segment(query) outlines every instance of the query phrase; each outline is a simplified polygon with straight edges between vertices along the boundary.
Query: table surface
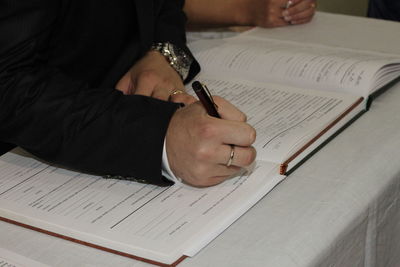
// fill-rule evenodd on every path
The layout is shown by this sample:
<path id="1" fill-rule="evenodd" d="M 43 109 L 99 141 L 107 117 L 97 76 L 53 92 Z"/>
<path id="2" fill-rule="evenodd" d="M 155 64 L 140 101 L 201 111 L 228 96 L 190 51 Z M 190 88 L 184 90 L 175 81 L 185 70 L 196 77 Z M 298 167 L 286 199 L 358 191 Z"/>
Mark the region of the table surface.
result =
<path id="1" fill-rule="evenodd" d="M 397 266 L 400 261 L 400 203 L 398 199 L 400 192 L 400 93 L 400 82 L 374 100 L 370 110 L 324 147 L 287 178 L 243 216 L 195 256 L 182 262 L 179 266 L 227 266 L 231 267 L 256 266 L 288 267 L 309 266 Z M 271 37 L 298 41 L 311 42 L 400 54 L 400 23 L 387 22 L 363 18 L 323 13 L 318 13 L 310 24 L 276 29 L 270 29 Z M 0 247 L 51 266 L 150 266 L 147 264 L 87 247 L 8 224 L 0 221 Z"/>

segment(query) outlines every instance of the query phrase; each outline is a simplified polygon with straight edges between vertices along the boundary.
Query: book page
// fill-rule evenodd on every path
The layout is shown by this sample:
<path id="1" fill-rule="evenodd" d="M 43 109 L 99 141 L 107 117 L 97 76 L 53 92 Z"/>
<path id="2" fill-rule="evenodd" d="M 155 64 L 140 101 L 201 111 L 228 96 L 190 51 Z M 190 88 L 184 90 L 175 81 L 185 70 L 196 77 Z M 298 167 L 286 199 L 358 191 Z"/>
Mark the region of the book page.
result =
<path id="1" fill-rule="evenodd" d="M 192 256 L 220 233 L 274 187 L 284 177 L 277 174 L 277 165 L 260 162 L 250 171 L 216 186 L 208 188 L 195 188 L 180 183 L 167 188 L 127 181 L 104 179 L 51 166 L 31 158 L 12 153 L 8 153 L 0 158 L 0 210 L 1 216 L 43 229 L 116 250 L 165 263 L 172 263 L 183 255 Z"/>
<path id="2" fill-rule="evenodd" d="M 278 163 L 282 163 L 290 155 L 301 147 L 308 141 L 319 133 L 327 126 L 357 101 L 360 97 L 332 92 L 327 92 L 311 90 L 307 90 L 274 84 L 258 83 L 246 81 L 241 81 L 226 77 L 221 77 L 205 76 L 203 75 L 198 78 L 206 84 L 212 94 L 218 95 L 226 99 L 232 103 L 247 115 L 247 122 L 255 128 L 257 132 L 257 137 L 254 146 L 257 151 L 257 159 Z"/>
<path id="3" fill-rule="evenodd" d="M 191 45 L 205 75 L 228 75 L 258 82 L 270 82 L 318 90 L 341 91 L 366 98 L 373 91 L 400 75 L 400 57 L 378 53 L 372 53 L 341 48 L 334 48 L 320 45 L 306 44 L 286 41 L 267 39 L 267 32 L 260 30 L 264 35 L 255 35 L 245 34 L 234 38 L 230 38 L 223 42 L 200 41 Z M 393 68 L 390 70 L 384 70 L 387 65 Z"/>
<path id="4" fill-rule="evenodd" d="M 0 266 L 3 267 L 50 267 L 46 265 L 33 260 L 18 254 L 2 248 L 0 246 Z"/>

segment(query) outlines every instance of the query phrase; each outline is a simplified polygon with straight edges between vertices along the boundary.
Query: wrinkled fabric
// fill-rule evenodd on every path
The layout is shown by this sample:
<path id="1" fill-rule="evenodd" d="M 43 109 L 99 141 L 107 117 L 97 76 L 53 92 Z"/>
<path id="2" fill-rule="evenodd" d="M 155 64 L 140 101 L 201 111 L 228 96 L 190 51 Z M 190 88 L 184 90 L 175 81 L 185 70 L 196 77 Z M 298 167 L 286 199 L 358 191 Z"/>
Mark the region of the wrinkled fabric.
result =
<path id="1" fill-rule="evenodd" d="M 185 16 L 182 10 L 183 1 L 99 0 L 78 1 L 74 0 L 44 0 L 26 1 L 0 0 L 0 141 L 15 144 L 43 159 L 71 168 L 102 175 L 116 175 L 131 176 L 159 184 L 166 184 L 161 175 L 161 162 L 164 137 L 171 117 L 179 105 L 142 96 L 125 96 L 114 88 L 115 84 L 150 47 L 152 43 L 169 41 L 189 52 L 185 45 Z M 195 62 L 190 74 L 192 78 L 199 68 Z"/>
<path id="2" fill-rule="evenodd" d="M 370 0 L 368 10 L 368 17 L 376 18 L 381 19 L 387 20 L 400 21 L 400 1 L 396 0 Z"/>

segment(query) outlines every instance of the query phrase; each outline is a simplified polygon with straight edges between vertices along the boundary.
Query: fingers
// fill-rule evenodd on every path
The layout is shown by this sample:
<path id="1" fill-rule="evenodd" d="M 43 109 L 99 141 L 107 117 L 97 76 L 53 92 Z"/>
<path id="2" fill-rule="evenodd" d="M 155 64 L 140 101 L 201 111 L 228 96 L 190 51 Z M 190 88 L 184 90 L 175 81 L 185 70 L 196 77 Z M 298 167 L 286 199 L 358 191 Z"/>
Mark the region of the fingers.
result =
<path id="1" fill-rule="evenodd" d="M 118 82 L 115 87 L 116 89 L 120 91 L 125 95 L 129 95 L 134 94 L 134 90 L 131 77 L 129 72 L 127 72 Z"/>
<path id="2" fill-rule="evenodd" d="M 232 104 L 226 100 L 218 96 L 213 96 L 214 101 L 217 106 L 218 113 L 219 113 L 222 119 L 236 121 L 242 122 L 246 122 L 247 120 L 247 116 L 236 107 Z"/>
<path id="3" fill-rule="evenodd" d="M 135 81 L 135 94 L 147 96 L 167 101 L 175 87 L 172 83 L 167 80 L 160 78 L 155 72 L 151 71 L 142 71 L 137 77 Z"/>
<path id="4" fill-rule="evenodd" d="M 242 168 L 250 166 L 255 159 L 256 157 L 256 151 L 254 147 L 246 147 L 236 146 L 226 145 L 222 145 L 219 150 L 215 153 L 216 161 L 217 162 L 227 168 L 229 168 L 232 166 L 240 167 Z M 231 154 L 233 154 L 231 162 L 231 166 L 227 167 Z M 232 149 L 233 149 L 233 153 L 232 153 Z"/>
<path id="5" fill-rule="evenodd" d="M 217 164 L 200 165 L 194 166 L 193 172 L 195 175 L 184 180 L 187 183 L 199 187 L 216 185 L 233 176 L 238 174 L 242 169 L 249 166 L 254 162 L 256 155 L 256 150 L 252 147 L 245 147 L 233 146 L 234 153 L 232 154 L 232 146 L 228 145 L 223 145 L 218 152 L 213 154 L 211 158 L 207 158 L 210 162 L 215 161 L 221 162 Z M 233 154 L 231 165 L 227 166 L 229 160 L 231 155 Z M 202 179 L 193 179 L 192 177 L 196 177 L 197 174 Z M 200 163 L 202 158 L 198 158 Z M 204 166 L 207 166 L 207 169 L 204 169 Z"/>
<path id="6" fill-rule="evenodd" d="M 197 99 L 191 95 L 188 94 L 180 90 L 174 90 L 171 94 L 169 98 L 170 101 L 176 103 L 184 103 L 185 105 L 189 105 L 197 101 Z M 179 91 L 182 93 L 175 93 L 174 95 L 174 92 L 178 92 Z"/>
<path id="7" fill-rule="evenodd" d="M 239 146 L 249 146 L 254 143 L 256 137 L 256 133 L 255 129 L 248 124 L 241 122 L 224 120 L 223 123 L 220 123 L 216 134 L 220 136 L 222 143 L 227 144 L 231 144 Z"/>
<path id="8" fill-rule="evenodd" d="M 200 149 L 193 153 L 198 162 L 208 162 L 215 165 L 220 165 L 228 168 L 232 166 L 241 167 L 239 168 L 247 167 L 253 163 L 256 157 L 256 152 L 255 148 L 251 146 L 245 147 L 234 145 L 230 145 L 222 144 L 215 147 L 209 147 Z M 232 159 L 230 159 L 232 155 Z"/>
<path id="9" fill-rule="evenodd" d="M 194 128 L 195 134 L 199 136 L 199 138 L 206 140 L 214 140 L 213 143 L 216 144 L 231 144 L 239 146 L 249 146 L 254 143 L 256 137 L 256 133 L 255 129 L 248 124 L 243 122 L 236 121 L 224 120 L 217 118 L 211 117 L 203 118 L 197 121 L 196 127 Z"/>
<path id="10" fill-rule="evenodd" d="M 165 86 L 160 85 L 156 87 L 155 87 L 153 91 L 150 96 L 154 98 L 166 101 L 168 101 L 170 96 L 174 89 L 175 88 L 171 85 Z"/>
<path id="11" fill-rule="evenodd" d="M 158 78 L 154 72 L 150 71 L 143 71 L 136 77 L 134 86 L 135 90 L 135 94 L 147 96 L 151 96 L 156 85 L 157 85 L 158 79 Z"/>
<path id="12" fill-rule="evenodd" d="M 217 136 L 221 137 L 221 143 L 228 144 L 232 144 L 240 146 L 249 146 L 255 141 L 256 137 L 256 133 L 255 129 L 246 123 L 247 119 L 246 115 L 229 102 L 222 98 L 215 95 L 213 98 L 216 105 L 218 111 L 221 116 L 222 120 L 217 118 L 211 118 L 212 120 L 216 120 L 215 122 L 211 121 L 201 124 L 199 132 L 200 135 L 204 136 L 204 138 L 214 138 Z"/>
<path id="13" fill-rule="evenodd" d="M 150 51 L 137 62 L 117 84 L 117 89 L 122 91 L 125 93 L 129 81 L 133 86 L 128 90 L 130 94 L 135 94 L 147 96 L 166 101 L 168 100 L 171 94 L 175 89 L 179 89 L 185 91 L 182 79 L 175 70 L 168 62 L 162 54 L 156 51 Z M 128 79 L 128 82 L 125 80 Z"/>
<path id="14" fill-rule="evenodd" d="M 202 187 L 211 186 L 218 184 L 224 181 L 229 178 L 234 176 L 241 172 L 242 168 L 233 165 L 228 167 L 224 165 L 220 164 L 216 164 L 212 165 L 208 165 L 206 170 L 204 165 L 193 165 L 192 176 L 187 177 L 184 180 L 185 183 L 198 187 Z M 195 177 L 201 177 L 201 180 Z"/>
<path id="15" fill-rule="evenodd" d="M 221 119 L 209 116 L 199 101 L 194 103 L 176 111 L 171 119 L 166 136 L 166 150 L 170 167 L 174 174 L 182 179 L 187 183 L 196 186 L 210 186 L 219 183 L 233 175 L 238 173 L 242 168 L 248 166 L 255 160 L 256 154 L 255 149 L 251 146 L 255 139 L 255 130 L 245 122 Z M 221 106 L 221 110 L 230 106 L 230 104 L 221 98 L 218 102 Z M 233 151 L 231 144 L 234 145 Z"/>
<path id="16" fill-rule="evenodd" d="M 166 101 L 171 101 L 177 103 L 183 103 L 187 105 L 194 103 L 196 100 L 194 97 L 186 93 L 183 86 L 177 89 L 175 85 L 167 80 L 162 80 L 158 75 L 151 71 L 144 71 L 136 78 L 134 86 L 129 83 L 131 79 L 121 79 L 117 85 L 117 90 L 120 90 L 124 92 L 124 94 L 134 94 L 147 96 L 155 98 Z M 123 90 L 122 88 L 128 88 Z"/>
<path id="17" fill-rule="evenodd" d="M 261 19 L 255 23 L 253 23 L 257 26 L 263 27 L 267 28 L 280 27 L 284 26 L 289 25 L 289 22 L 285 21 L 280 11 L 282 9 L 278 8 L 276 12 L 267 12 L 267 14 Z"/>
<path id="18" fill-rule="evenodd" d="M 315 13 L 316 7 L 316 1 L 314 0 L 293 0 L 292 2 L 292 6 L 282 12 L 283 17 L 285 21 L 289 22 L 292 24 L 299 24 L 309 22 L 312 18 Z"/>

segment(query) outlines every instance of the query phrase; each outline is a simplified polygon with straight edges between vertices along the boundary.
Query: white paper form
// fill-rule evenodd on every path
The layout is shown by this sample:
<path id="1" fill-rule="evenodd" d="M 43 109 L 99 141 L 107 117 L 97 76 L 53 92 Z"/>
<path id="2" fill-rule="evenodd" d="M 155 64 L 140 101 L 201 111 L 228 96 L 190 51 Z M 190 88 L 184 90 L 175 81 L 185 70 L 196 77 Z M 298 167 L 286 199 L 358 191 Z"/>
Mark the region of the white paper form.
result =
<path id="1" fill-rule="evenodd" d="M 247 122 L 255 128 L 257 132 L 257 137 L 254 146 L 257 150 L 258 159 L 277 163 L 281 163 L 289 155 L 293 152 L 298 150 L 300 146 L 304 145 L 304 141 L 309 139 L 317 134 L 359 99 L 359 97 L 333 92 L 324 92 L 312 90 L 307 90 L 274 84 L 258 83 L 246 81 L 230 79 L 225 79 L 221 77 L 216 78 L 200 76 L 199 79 L 206 84 L 212 93 L 220 96 L 228 100 L 236 106 L 247 115 Z"/>
<path id="2" fill-rule="evenodd" d="M 0 267 L 50 267 L 46 265 L 33 260 L 26 257 L 10 251 L 0 247 Z"/>
<path id="3" fill-rule="evenodd" d="M 5 217 L 53 232 L 139 256 L 167 263 L 171 263 L 184 254 L 191 256 L 220 233 L 270 190 L 284 177 L 277 175 L 277 165 L 260 162 L 249 175 L 242 175 L 211 188 L 195 188 L 181 184 L 170 187 L 164 187 L 117 180 L 107 180 L 100 177 L 86 175 L 47 165 L 28 157 L 23 157 L 13 153 L 8 153 L 0 158 L 0 168 L 2 172 L 0 186 L 0 214 L 5 214 Z"/>
<path id="4" fill-rule="evenodd" d="M 341 91 L 366 98 L 374 90 L 378 89 L 382 82 L 380 80 L 383 76 L 386 84 L 397 76 L 391 74 L 389 69 L 385 71 L 385 66 L 392 65 L 398 71 L 400 67 L 399 58 L 389 54 L 375 53 L 318 45 L 306 44 L 270 39 L 256 35 L 245 34 L 234 38 L 230 38 L 228 42 L 220 42 L 216 48 L 202 49 L 206 42 L 200 42 L 192 44 L 196 57 L 202 66 L 205 75 L 229 75 L 233 77 L 237 76 L 248 80 L 262 82 L 270 82 L 320 90 Z"/>

